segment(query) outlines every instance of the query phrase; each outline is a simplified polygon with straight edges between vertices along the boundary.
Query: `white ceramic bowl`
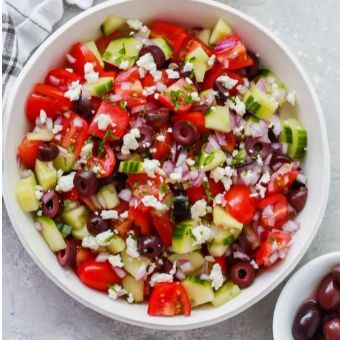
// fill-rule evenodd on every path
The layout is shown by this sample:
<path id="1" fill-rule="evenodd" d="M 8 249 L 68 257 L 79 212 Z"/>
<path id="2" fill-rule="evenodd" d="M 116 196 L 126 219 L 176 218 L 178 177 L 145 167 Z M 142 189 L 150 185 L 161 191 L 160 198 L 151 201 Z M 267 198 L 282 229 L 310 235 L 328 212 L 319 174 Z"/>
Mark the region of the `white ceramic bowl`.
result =
<path id="1" fill-rule="evenodd" d="M 291 331 L 294 318 L 299 307 L 304 301 L 312 295 L 325 275 L 329 273 L 334 266 L 340 264 L 340 252 L 335 252 L 326 254 L 314 259 L 303 266 L 291 277 L 282 290 L 275 307 L 273 321 L 273 332 L 274 340 L 294 340 Z"/>
<path id="2" fill-rule="evenodd" d="M 163 329 L 188 329 L 210 325 L 234 316 L 249 307 L 269 293 L 291 272 L 308 248 L 318 229 L 324 213 L 328 196 L 330 176 L 330 164 L 326 130 L 323 114 L 317 97 L 308 78 L 296 60 L 286 47 L 264 27 L 249 17 L 225 5 L 210 0 L 176 0 L 166 1 L 144 0 L 117 0 L 105 2 L 77 16 L 61 27 L 43 43 L 27 63 L 18 78 L 7 106 L 4 125 L 4 196 L 9 215 L 20 240 L 34 260 L 49 278 L 72 297 L 87 306 L 101 313 L 118 320 L 142 326 Z M 260 53 L 263 63 L 279 77 L 289 89 L 297 91 L 298 117 L 308 131 L 309 140 L 308 151 L 304 166 L 309 178 L 309 197 L 305 208 L 298 218 L 303 227 L 297 234 L 288 256 L 283 262 L 258 277 L 250 288 L 243 290 L 241 295 L 219 308 L 206 308 L 195 309 L 190 318 L 181 317 L 167 318 L 147 316 L 145 305 L 130 305 L 123 301 L 112 301 L 104 294 L 99 293 L 84 286 L 75 275 L 66 275 L 65 270 L 59 266 L 54 256 L 33 226 L 31 215 L 22 212 L 15 197 L 15 189 L 19 179 L 16 161 L 16 149 L 27 129 L 24 114 L 25 98 L 36 82 L 42 81 L 49 70 L 62 64 L 65 59 L 65 54 L 74 42 L 81 40 L 88 40 L 99 36 L 99 26 L 109 14 L 117 14 L 126 17 L 136 17 L 146 21 L 155 18 L 181 23 L 190 26 L 202 26 L 211 27 L 220 16 L 226 19 L 240 35 L 249 48 Z"/>

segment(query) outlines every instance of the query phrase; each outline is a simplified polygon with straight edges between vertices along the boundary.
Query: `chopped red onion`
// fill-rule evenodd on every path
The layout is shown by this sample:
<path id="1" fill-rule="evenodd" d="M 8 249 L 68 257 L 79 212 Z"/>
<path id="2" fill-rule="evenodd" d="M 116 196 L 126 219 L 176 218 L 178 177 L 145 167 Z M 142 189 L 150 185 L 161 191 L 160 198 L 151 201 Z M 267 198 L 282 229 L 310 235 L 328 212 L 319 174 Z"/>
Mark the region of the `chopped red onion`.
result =
<path id="1" fill-rule="evenodd" d="M 227 142 L 225 136 L 225 134 L 220 132 L 215 132 L 216 139 L 219 145 L 222 146 L 227 146 Z"/>
<path id="2" fill-rule="evenodd" d="M 268 137 L 268 128 L 266 123 L 262 119 L 257 123 L 252 123 L 249 125 L 249 129 L 252 136 L 253 137 Z"/>
<path id="3" fill-rule="evenodd" d="M 139 33 L 135 33 L 133 36 L 134 38 L 142 43 L 146 46 L 155 46 L 156 44 L 155 42 L 147 38 L 143 35 Z"/>
<path id="4" fill-rule="evenodd" d="M 123 155 L 122 153 L 118 152 L 116 154 L 116 158 L 120 160 L 127 160 L 129 157 L 129 155 Z"/>
<path id="5" fill-rule="evenodd" d="M 168 160 L 166 161 L 165 161 L 162 168 L 167 176 L 168 176 L 172 173 L 174 172 L 174 167 L 175 169 L 173 162 L 169 160 Z"/>
<path id="6" fill-rule="evenodd" d="M 219 149 L 220 149 L 220 145 L 218 144 L 217 139 L 214 135 L 210 135 L 208 139 L 208 142 L 205 147 L 205 151 L 208 153 L 213 152 L 211 151 L 215 151 Z"/>
<path id="7" fill-rule="evenodd" d="M 135 275 L 136 280 L 140 280 L 144 278 L 147 274 L 146 267 L 144 263 L 137 268 Z"/>
<path id="8" fill-rule="evenodd" d="M 240 259 L 242 261 L 250 261 L 251 258 L 246 253 L 239 251 L 234 251 L 233 253 L 233 257 L 236 259 Z"/>
<path id="9" fill-rule="evenodd" d="M 121 100 L 122 100 L 122 98 L 120 94 L 112 94 L 114 95 L 110 95 L 109 97 L 112 102 L 117 102 Z"/>
<path id="10" fill-rule="evenodd" d="M 183 152 L 179 154 L 176 164 L 176 168 L 180 167 L 186 164 L 187 154 Z"/>
<path id="11" fill-rule="evenodd" d="M 266 166 L 269 166 L 270 162 L 272 158 L 272 153 L 269 153 L 269 154 L 265 160 L 264 163 Z"/>
<path id="12" fill-rule="evenodd" d="M 264 262 L 265 267 L 266 266 L 270 266 L 272 265 L 278 260 L 279 256 L 278 252 L 274 252 L 268 259 L 266 258 Z"/>
<path id="13" fill-rule="evenodd" d="M 165 91 L 167 87 L 162 83 L 161 82 L 157 82 L 156 85 L 156 87 L 157 91 L 161 92 Z"/>
<path id="14" fill-rule="evenodd" d="M 132 196 L 132 194 L 131 190 L 127 189 L 124 189 L 119 192 L 118 197 L 124 201 L 128 202 L 128 200 L 129 202 Z"/>
<path id="15" fill-rule="evenodd" d="M 289 220 L 282 226 L 282 230 L 293 234 L 297 232 L 300 228 L 300 223 L 297 221 L 293 220 Z"/>
<path id="16" fill-rule="evenodd" d="M 58 87 L 58 86 L 60 82 L 60 80 L 54 76 L 52 75 L 51 74 L 48 78 L 50 82 L 53 86 Z"/>
<path id="17" fill-rule="evenodd" d="M 215 47 L 215 51 L 221 53 L 225 52 L 229 50 L 235 46 L 235 42 L 234 39 L 229 39 L 231 38 L 227 37 L 218 42 Z"/>
<path id="18" fill-rule="evenodd" d="M 133 197 L 132 197 L 129 202 L 129 206 L 131 207 L 135 207 L 137 203 L 137 200 Z"/>
<path id="19" fill-rule="evenodd" d="M 112 267 L 115 272 L 119 278 L 124 278 L 126 275 L 126 273 L 124 269 L 114 266 Z"/>
<path id="20" fill-rule="evenodd" d="M 283 259 L 287 256 L 289 249 L 290 248 L 287 247 L 280 249 L 278 254 L 280 259 Z"/>
<path id="21" fill-rule="evenodd" d="M 121 89 L 124 90 L 130 90 L 131 86 L 132 86 L 131 82 L 122 82 L 121 85 Z"/>
<path id="22" fill-rule="evenodd" d="M 177 269 L 175 276 L 178 280 L 183 280 L 185 279 L 185 275 L 181 270 Z"/>
<path id="23" fill-rule="evenodd" d="M 261 90 L 265 92 L 266 90 L 266 84 L 265 80 L 261 78 L 256 84 L 257 87 Z"/>
<path id="24" fill-rule="evenodd" d="M 281 132 L 282 129 L 281 122 L 280 118 L 276 115 L 273 115 L 270 119 L 270 124 L 272 125 L 273 133 L 277 136 L 279 136 Z"/>
<path id="25" fill-rule="evenodd" d="M 192 263 L 190 261 L 186 261 L 186 262 L 180 265 L 180 268 L 184 273 L 187 272 L 191 271 L 193 268 Z"/>
<path id="26" fill-rule="evenodd" d="M 107 261 L 110 255 L 110 253 L 106 252 L 101 252 L 103 253 L 99 253 L 96 258 L 95 261 L 98 262 L 103 262 Z"/>

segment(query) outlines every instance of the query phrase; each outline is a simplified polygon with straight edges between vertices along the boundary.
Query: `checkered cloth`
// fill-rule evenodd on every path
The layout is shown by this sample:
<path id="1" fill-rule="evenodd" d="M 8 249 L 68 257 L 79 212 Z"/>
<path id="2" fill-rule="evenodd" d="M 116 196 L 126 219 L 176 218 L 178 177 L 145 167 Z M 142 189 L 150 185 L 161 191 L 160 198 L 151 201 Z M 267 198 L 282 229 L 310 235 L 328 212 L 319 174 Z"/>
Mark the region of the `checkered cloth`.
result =
<path id="1" fill-rule="evenodd" d="M 63 0 L 5 0 L 2 4 L 3 9 L 2 20 L 2 36 L 3 40 L 2 63 L 3 85 L 2 83 L 3 106 L 5 107 L 8 96 L 9 90 L 26 61 L 34 51 L 46 38 L 52 32 L 54 24 L 62 18 L 64 11 L 64 7 Z M 67 4 L 77 5 L 80 9 L 85 9 L 92 6 L 93 0 L 66 0 Z"/>

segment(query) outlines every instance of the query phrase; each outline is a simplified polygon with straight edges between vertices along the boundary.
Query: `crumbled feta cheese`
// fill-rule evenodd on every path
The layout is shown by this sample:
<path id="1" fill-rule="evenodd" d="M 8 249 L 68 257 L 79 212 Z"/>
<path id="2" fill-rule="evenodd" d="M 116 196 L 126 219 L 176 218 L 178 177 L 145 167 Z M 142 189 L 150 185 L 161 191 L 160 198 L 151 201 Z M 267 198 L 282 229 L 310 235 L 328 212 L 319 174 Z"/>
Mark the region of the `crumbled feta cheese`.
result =
<path id="1" fill-rule="evenodd" d="M 127 248 L 126 249 L 126 253 L 131 257 L 136 258 L 140 256 L 140 255 L 137 248 L 137 241 L 135 237 L 130 234 L 126 240 L 126 244 Z"/>
<path id="2" fill-rule="evenodd" d="M 261 177 L 257 184 L 256 183 L 255 188 L 258 192 L 261 198 L 264 198 L 265 196 L 266 191 L 266 187 L 263 186 L 263 184 L 267 184 L 269 182 L 270 178 L 270 174 L 267 172 L 265 172 Z"/>
<path id="3" fill-rule="evenodd" d="M 202 199 L 197 201 L 192 205 L 191 210 L 191 218 L 195 220 L 206 215 L 207 211 L 207 204 L 206 200 Z"/>
<path id="4" fill-rule="evenodd" d="M 161 134 L 157 136 L 156 139 L 156 140 L 161 142 L 165 142 L 165 135 Z"/>
<path id="5" fill-rule="evenodd" d="M 159 211 L 164 211 L 168 210 L 168 207 L 164 204 L 160 202 L 157 198 L 151 195 L 145 195 L 141 200 L 141 201 L 145 206 L 149 206 L 154 208 Z"/>
<path id="6" fill-rule="evenodd" d="M 98 79 L 99 77 L 99 73 L 94 71 L 94 64 L 89 62 L 86 62 L 84 66 L 84 76 L 87 82 L 87 83 L 91 84 L 95 83 Z"/>
<path id="7" fill-rule="evenodd" d="M 124 219 L 128 218 L 128 210 L 124 211 L 126 212 L 121 213 L 119 217 L 121 218 L 119 219 Z"/>
<path id="8" fill-rule="evenodd" d="M 251 260 L 250 263 L 253 267 L 255 270 L 259 269 L 259 267 L 257 263 L 253 260 Z"/>
<path id="9" fill-rule="evenodd" d="M 46 112 L 44 110 L 40 110 L 39 119 L 41 124 L 44 124 L 46 122 L 47 116 Z"/>
<path id="10" fill-rule="evenodd" d="M 140 20 L 136 19 L 128 19 L 127 22 L 128 25 L 131 29 L 136 30 L 140 30 L 143 26 L 143 24 Z"/>
<path id="11" fill-rule="evenodd" d="M 240 99 L 238 96 L 235 96 L 233 101 L 229 99 L 227 101 L 227 105 L 228 105 L 230 109 L 234 110 L 238 115 L 242 116 L 246 113 L 246 109 L 245 105 Z"/>
<path id="12" fill-rule="evenodd" d="M 169 79 L 176 79 L 180 78 L 180 75 L 178 71 L 175 71 L 171 69 L 166 69 L 166 73 Z"/>
<path id="13" fill-rule="evenodd" d="M 164 282 L 173 282 L 173 276 L 171 274 L 163 273 L 154 273 L 151 277 L 150 281 L 149 282 L 151 287 L 153 287 L 157 284 L 155 283 Z"/>
<path id="14" fill-rule="evenodd" d="M 74 187 L 74 183 L 73 182 L 76 172 L 72 172 L 67 175 L 63 176 L 58 179 L 58 182 L 56 187 L 56 191 L 61 192 L 67 192 L 71 191 Z"/>
<path id="15" fill-rule="evenodd" d="M 150 72 L 154 78 L 156 82 L 161 79 L 162 75 L 161 71 L 157 71 L 157 67 L 154 61 L 153 57 L 150 53 L 146 53 L 138 59 L 136 63 L 139 68 L 139 72 L 141 77 L 145 76 L 146 71 Z M 158 78 L 157 80 L 155 79 Z"/>
<path id="16" fill-rule="evenodd" d="M 127 298 L 127 302 L 131 304 L 132 303 L 134 302 L 134 298 L 132 294 L 133 293 L 129 293 Z"/>
<path id="17" fill-rule="evenodd" d="M 155 92 L 154 97 L 157 101 L 160 95 L 159 93 L 156 93 Z"/>
<path id="18" fill-rule="evenodd" d="M 118 219 L 118 212 L 115 210 L 102 210 L 101 213 L 101 217 L 104 219 Z"/>
<path id="19" fill-rule="evenodd" d="M 214 169 L 210 172 L 210 176 L 216 183 L 220 181 L 223 183 L 225 190 L 229 190 L 231 185 L 232 185 L 232 181 L 231 177 L 234 175 L 235 171 L 229 166 L 228 166 L 224 168 L 220 167 L 218 167 Z"/>
<path id="20" fill-rule="evenodd" d="M 215 262 L 215 260 L 213 256 L 206 256 L 204 257 L 205 261 L 210 262 Z"/>
<path id="21" fill-rule="evenodd" d="M 64 96 L 68 98 L 72 101 L 75 101 L 79 99 L 81 94 L 82 86 L 79 81 L 78 79 L 77 81 L 73 81 L 69 87 L 68 92 L 67 90 L 64 94 Z"/>
<path id="22" fill-rule="evenodd" d="M 212 111 L 216 111 L 216 107 L 215 106 L 211 106 L 210 110 Z"/>
<path id="23" fill-rule="evenodd" d="M 40 208 L 37 212 L 37 216 L 42 216 L 42 211 Z"/>
<path id="24" fill-rule="evenodd" d="M 197 92 L 192 92 L 191 95 L 192 101 L 198 101 L 199 103 L 200 99 L 200 98 Z"/>
<path id="25" fill-rule="evenodd" d="M 177 172 L 174 172 L 170 174 L 169 178 L 169 182 L 175 184 L 173 183 L 181 182 L 182 178 L 182 174 Z"/>
<path id="26" fill-rule="evenodd" d="M 55 134 L 57 134 L 61 131 L 63 130 L 63 126 L 58 124 L 54 124 L 53 129 L 52 127 L 52 132 Z"/>
<path id="27" fill-rule="evenodd" d="M 128 60 L 125 60 L 121 61 L 121 62 L 118 67 L 120 68 L 118 69 L 125 70 L 127 69 L 129 65 L 129 61 Z"/>
<path id="28" fill-rule="evenodd" d="M 99 115 L 95 117 L 94 121 L 97 122 L 98 126 L 98 129 L 102 131 L 106 131 L 107 127 L 110 125 L 112 126 L 117 124 L 112 123 L 114 124 L 111 123 L 111 118 L 109 114 L 99 114 Z"/>
<path id="29" fill-rule="evenodd" d="M 213 206 L 220 205 L 222 205 L 223 204 L 224 196 L 221 192 L 220 194 L 217 194 L 214 199 L 213 204 Z"/>
<path id="30" fill-rule="evenodd" d="M 71 73 L 73 73 L 73 69 L 71 68 L 65 68 L 65 70 Z"/>
<path id="31" fill-rule="evenodd" d="M 80 163 L 85 163 L 87 159 L 91 154 L 93 149 L 94 144 L 92 143 L 87 143 L 82 147 L 80 155 Z"/>
<path id="32" fill-rule="evenodd" d="M 108 258 L 109 263 L 114 267 L 123 268 L 124 264 L 122 262 L 121 257 L 118 253 L 117 255 L 110 255 Z"/>
<path id="33" fill-rule="evenodd" d="M 170 126 L 167 130 L 168 133 L 172 133 L 172 131 L 173 131 L 171 127 Z"/>
<path id="34" fill-rule="evenodd" d="M 193 84 L 193 81 L 188 77 L 185 78 L 187 84 L 191 84 L 189 85 Z"/>
<path id="35" fill-rule="evenodd" d="M 209 59 L 208 62 L 208 66 L 211 67 L 213 66 L 216 60 L 216 55 L 214 54 L 212 54 Z"/>
<path id="36" fill-rule="evenodd" d="M 155 153 L 156 151 L 157 153 L 157 149 L 155 148 L 151 148 L 150 151 L 151 154 Z"/>
<path id="37" fill-rule="evenodd" d="M 184 66 L 182 70 L 184 72 L 190 72 L 192 71 L 194 67 L 193 63 L 192 63 L 188 61 L 187 61 Z"/>
<path id="38" fill-rule="evenodd" d="M 179 68 L 178 64 L 174 63 L 170 63 L 169 66 L 169 68 L 175 70 Z"/>
<path id="39" fill-rule="evenodd" d="M 40 185 L 36 185 L 35 188 L 35 196 L 39 201 L 43 195 L 43 189 Z"/>
<path id="40" fill-rule="evenodd" d="M 222 272 L 221 267 L 218 263 L 215 263 L 213 266 L 211 271 L 209 277 L 211 281 L 211 287 L 214 288 L 215 291 L 219 289 L 223 284 L 224 279 L 223 276 Z"/>
<path id="41" fill-rule="evenodd" d="M 256 161 L 259 166 L 263 166 L 263 161 L 261 156 L 259 155 L 261 154 L 258 154 L 256 160 Z"/>
<path id="42" fill-rule="evenodd" d="M 57 172 L 58 179 L 60 179 L 62 177 L 63 173 L 64 173 L 62 169 L 58 169 Z"/>
<path id="43" fill-rule="evenodd" d="M 194 246 L 203 244 L 204 243 L 211 237 L 211 229 L 208 227 L 204 225 L 198 225 L 198 226 L 192 229 L 192 234 L 194 238 L 193 246 L 194 244 Z"/>
<path id="44" fill-rule="evenodd" d="M 233 88 L 237 83 L 238 81 L 236 79 L 230 78 L 230 77 L 226 75 L 221 75 L 223 76 L 219 76 L 216 80 L 221 83 L 225 88 L 229 90 Z"/>
<path id="45" fill-rule="evenodd" d="M 291 91 L 287 94 L 287 98 L 286 96 L 288 102 L 293 106 L 295 106 L 296 102 L 296 93 L 295 91 Z"/>
<path id="46" fill-rule="evenodd" d="M 126 294 L 128 294 L 128 292 L 119 285 L 117 284 L 116 284 L 112 286 L 108 289 L 108 297 L 111 299 L 116 300 L 117 298 Z"/>
<path id="47" fill-rule="evenodd" d="M 143 96 L 148 96 L 154 94 L 154 93 L 156 90 L 156 86 L 151 86 L 149 87 L 145 87 L 142 92 Z"/>
<path id="48" fill-rule="evenodd" d="M 151 263 L 147 271 L 147 273 L 148 275 L 153 273 L 156 268 L 157 268 L 157 264 L 155 263 Z"/>
<path id="49" fill-rule="evenodd" d="M 195 164 L 195 160 L 191 159 L 192 158 L 187 158 L 186 163 L 188 166 L 194 166 Z"/>
<path id="50" fill-rule="evenodd" d="M 160 163 L 159 161 L 154 159 L 152 160 L 148 159 L 144 159 L 142 167 L 143 169 L 149 177 L 153 178 L 155 177 L 155 173 L 159 173 L 162 172 L 160 167 Z"/>
<path id="51" fill-rule="evenodd" d="M 111 241 L 114 236 L 113 232 L 110 230 L 106 230 L 108 231 L 105 231 L 96 235 L 95 239 L 99 246 L 107 246 Z"/>
<path id="52" fill-rule="evenodd" d="M 85 236 L 82 241 L 82 247 L 91 249 L 93 250 L 97 250 L 99 247 L 98 242 L 97 242 L 95 237 L 93 236 Z"/>
<path id="53" fill-rule="evenodd" d="M 130 150 L 136 150 L 139 146 L 139 144 L 137 138 L 140 138 L 140 132 L 138 128 L 132 128 L 128 133 L 124 135 L 123 140 L 123 145 L 121 149 L 121 151 L 123 155 L 127 155 L 130 154 Z"/>

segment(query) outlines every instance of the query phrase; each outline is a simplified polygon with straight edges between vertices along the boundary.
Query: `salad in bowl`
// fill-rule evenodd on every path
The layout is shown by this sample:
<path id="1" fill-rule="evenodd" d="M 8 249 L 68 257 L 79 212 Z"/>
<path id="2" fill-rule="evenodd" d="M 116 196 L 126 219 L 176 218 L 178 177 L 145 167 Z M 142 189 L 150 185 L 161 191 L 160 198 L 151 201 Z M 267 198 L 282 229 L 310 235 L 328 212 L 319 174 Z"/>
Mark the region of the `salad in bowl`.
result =
<path id="1" fill-rule="evenodd" d="M 137 19 L 125 19 L 111 14 L 101 26 L 102 36 L 94 41 L 76 42 L 65 56 L 65 64 L 49 71 L 45 79 L 35 85 L 26 102 L 26 117 L 32 127 L 18 147 L 21 177 L 17 187 L 17 198 L 23 211 L 34 214 L 35 225 L 62 266 L 72 269 L 84 285 L 107 294 L 110 299 L 126 299 L 128 303 L 147 303 L 149 316 L 191 315 L 191 308 L 207 304 L 218 307 L 234 298 L 253 283 L 263 270 L 284 259 L 299 227 L 295 217 L 304 207 L 308 196 L 307 179 L 300 166 L 307 147 L 307 132 L 295 117 L 283 119 L 284 109 L 294 110 L 296 93 L 287 90 L 282 82 L 260 62 L 260 56 L 247 49 L 239 36 L 226 21 L 219 19 L 212 29 L 197 27 L 187 28 L 157 20 L 145 24 Z"/>

